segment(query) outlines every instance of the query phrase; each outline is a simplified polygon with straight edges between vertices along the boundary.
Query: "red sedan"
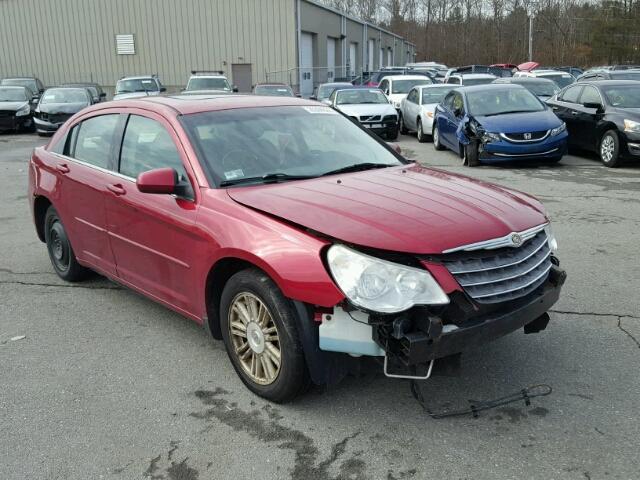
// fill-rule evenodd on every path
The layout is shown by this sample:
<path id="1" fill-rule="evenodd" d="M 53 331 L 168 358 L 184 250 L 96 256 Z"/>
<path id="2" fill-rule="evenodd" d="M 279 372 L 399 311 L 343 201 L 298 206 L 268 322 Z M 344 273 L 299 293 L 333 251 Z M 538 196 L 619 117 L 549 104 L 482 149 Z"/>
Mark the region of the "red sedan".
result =
<path id="1" fill-rule="evenodd" d="M 526 333 L 544 329 L 548 321 L 547 310 L 556 302 L 565 277 L 554 254 L 557 246 L 541 203 L 526 194 L 411 163 L 349 118 L 315 102 L 291 97 L 227 96 L 154 97 L 103 103 L 83 110 L 64 124 L 46 147 L 35 149 L 29 166 L 29 199 L 38 236 L 46 244 L 54 270 L 66 281 L 80 281 L 93 271 L 131 288 L 200 323 L 217 338 L 222 338 L 232 363 L 243 382 L 256 394 L 282 403 L 302 392 L 310 383 L 327 384 L 341 379 L 360 355 L 381 357 L 387 376 L 427 377 L 435 359 L 453 356 L 467 348 L 524 327 Z"/>

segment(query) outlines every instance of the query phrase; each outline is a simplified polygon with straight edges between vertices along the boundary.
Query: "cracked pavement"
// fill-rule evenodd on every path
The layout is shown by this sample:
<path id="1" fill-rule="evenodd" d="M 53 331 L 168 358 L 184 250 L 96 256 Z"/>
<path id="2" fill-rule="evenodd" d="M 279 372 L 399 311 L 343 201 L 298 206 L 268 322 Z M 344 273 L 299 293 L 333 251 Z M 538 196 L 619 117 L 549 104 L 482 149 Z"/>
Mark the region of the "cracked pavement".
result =
<path id="1" fill-rule="evenodd" d="M 284 406 L 272 405 L 248 393 L 232 369 L 221 343 L 208 340 L 197 324 L 99 276 L 83 284 L 67 285 L 54 275 L 44 247 L 36 237 L 26 201 L 26 162 L 33 146 L 45 142 L 34 135 L 3 135 L 0 156 L 0 248 L 0 477 L 4 480 L 40 479 L 83 480 L 89 478 L 179 480 L 228 479 L 480 479 L 593 479 L 640 479 L 640 374 L 640 274 L 637 255 L 640 242 L 640 163 L 615 170 L 604 169 L 592 156 L 568 157 L 558 167 L 463 168 L 451 152 L 435 152 L 431 144 L 418 144 L 414 137 L 401 137 L 400 143 L 406 155 L 428 165 L 510 186 L 542 198 L 550 213 L 560 245 L 559 257 L 569 276 L 560 301 L 554 308 L 546 331 L 525 337 L 520 331 L 465 354 L 460 377 L 434 377 L 420 387 L 432 410 L 466 407 L 468 399 L 492 399 L 543 382 L 554 387 L 551 395 L 534 399 L 529 407 L 520 402 L 472 416 L 432 420 L 412 397 L 407 381 L 385 379 L 378 363 L 365 363 L 360 373 L 327 390 L 315 389 L 296 403 Z"/>

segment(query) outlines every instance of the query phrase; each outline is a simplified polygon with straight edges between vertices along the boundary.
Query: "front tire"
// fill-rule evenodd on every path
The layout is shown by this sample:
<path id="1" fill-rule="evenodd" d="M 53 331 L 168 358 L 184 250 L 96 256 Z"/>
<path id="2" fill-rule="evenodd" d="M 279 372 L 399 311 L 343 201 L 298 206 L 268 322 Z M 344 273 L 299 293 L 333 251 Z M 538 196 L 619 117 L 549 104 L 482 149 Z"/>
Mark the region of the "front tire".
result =
<path id="1" fill-rule="evenodd" d="M 462 147 L 463 155 L 463 165 L 470 167 L 475 167 L 479 165 L 479 151 L 477 143 L 472 142 Z"/>
<path id="2" fill-rule="evenodd" d="M 78 263 L 72 247 L 70 243 L 65 229 L 55 208 L 50 206 L 45 215 L 45 222 L 44 229 L 47 248 L 52 265 L 57 275 L 64 280 L 70 282 L 76 282 L 85 279 L 90 271 Z"/>
<path id="3" fill-rule="evenodd" d="M 398 128 L 395 128 L 394 130 L 386 135 L 388 140 L 396 140 L 398 137 Z"/>
<path id="4" fill-rule="evenodd" d="M 600 142 L 599 153 L 602 161 L 604 165 L 611 168 L 615 168 L 619 166 L 621 161 L 620 158 L 620 141 L 618 135 L 615 130 L 608 130 L 603 136 Z"/>
<path id="5" fill-rule="evenodd" d="M 409 132 L 409 131 L 406 127 L 405 123 L 404 122 L 403 115 L 400 115 L 399 121 L 400 125 L 399 129 L 401 134 L 403 135 L 407 135 Z"/>
<path id="6" fill-rule="evenodd" d="M 444 146 L 441 144 L 439 130 L 437 126 L 437 123 L 434 122 L 433 130 L 432 133 L 433 143 L 435 150 L 441 151 L 444 150 Z"/>
<path id="7" fill-rule="evenodd" d="M 229 279 L 222 293 L 220 309 L 220 320 L 223 339 L 229 357 L 235 370 L 245 385 L 254 393 L 273 402 L 282 403 L 290 401 L 307 389 L 310 383 L 302 345 L 298 335 L 297 318 L 294 308 L 271 279 L 261 271 L 253 269 L 239 271 Z"/>

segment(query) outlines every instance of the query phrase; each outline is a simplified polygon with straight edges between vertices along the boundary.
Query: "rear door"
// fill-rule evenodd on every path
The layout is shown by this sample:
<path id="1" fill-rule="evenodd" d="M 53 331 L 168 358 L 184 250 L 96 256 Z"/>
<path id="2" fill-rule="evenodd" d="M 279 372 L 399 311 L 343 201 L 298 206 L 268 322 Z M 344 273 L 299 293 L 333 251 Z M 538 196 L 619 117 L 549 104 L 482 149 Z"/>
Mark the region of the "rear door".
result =
<path id="1" fill-rule="evenodd" d="M 66 228 L 74 251 L 79 260 L 102 273 L 112 276 L 116 275 L 115 260 L 109 244 L 105 211 L 105 203 L 108 192 L 106 186 L 115 162 L 116 143 L 115 139 L 121 116 L 116 113 L 93 116 L 76 124 L 70 131 L 62 154 L 53 153 L 54 168 L 59 179 L 60 209 L 59 213 Z"/>
<path id="2" fill-rule="evenodd" d="M 198 310 L 196 302 L 198 288 L 203 287 L 195 284 L 195 260 L 206 244 L 195 228 L 198 190 L 194 188 L 195 182 L 184 151 L 172 126 L 161 116 L 148 112 L 138 112 L 133 110 L 126 123 L 120 148 L 118 174 L 113 176 L 108 186 L 110 193 L 106 202 L 106 212 L 110 240 L 120 278 L 149 295 L 167 303 L 179 310 L 194 315 Z M 164 167 L 171 167 L 178 171 L 181 182 L 192 187 L 190 194 L 184 197 L 172 195 L 140 193 L 136 186 L 136 178 L 141 172 Z"/>

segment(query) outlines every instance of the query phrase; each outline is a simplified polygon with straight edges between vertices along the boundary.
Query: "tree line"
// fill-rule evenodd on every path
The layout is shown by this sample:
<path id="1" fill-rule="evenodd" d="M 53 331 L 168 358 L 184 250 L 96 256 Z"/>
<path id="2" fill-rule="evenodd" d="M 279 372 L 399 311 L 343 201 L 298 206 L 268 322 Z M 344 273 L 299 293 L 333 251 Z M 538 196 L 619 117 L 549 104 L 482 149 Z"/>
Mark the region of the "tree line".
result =
<path id="1" fill-rule="evenodd" d="M 417 60 L 437 61 L 452 65 L 507 63 L 518 64 L 528 60 L 529 16 L 533 16 L 533 60 L 545 65 L 573 65 L 585 67 L 600 65 L 626 63 L 640 63 L 640 0 L 597 0 L 587 1 L 565 0 L 323 0 L 324 3 L 370 22 L 378 24 L 406 38 L 416 45 Z"/>

